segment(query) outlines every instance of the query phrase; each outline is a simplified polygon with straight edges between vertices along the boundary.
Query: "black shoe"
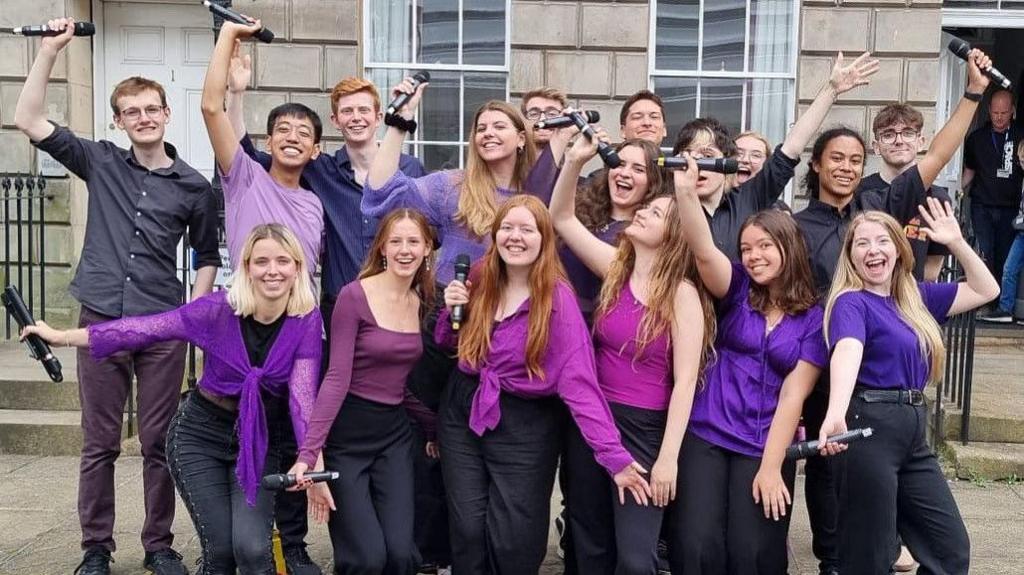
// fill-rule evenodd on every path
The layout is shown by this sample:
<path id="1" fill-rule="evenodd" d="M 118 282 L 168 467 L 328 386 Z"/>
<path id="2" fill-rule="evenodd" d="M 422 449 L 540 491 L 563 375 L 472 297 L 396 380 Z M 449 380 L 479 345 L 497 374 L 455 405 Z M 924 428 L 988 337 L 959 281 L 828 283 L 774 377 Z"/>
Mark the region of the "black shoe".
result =
<path id="1" fill-rule="evenodd" d="M 985 316 L 977 318 L 981 321 L 991 323 L 1004 323 L 1006 324 L 1013 323 L 1014 319 L 1013 314 L 1002 309 L 998 309 Z"/>
<path id="2" fill-rule="evenodd" d="M 311 559 L 306 551 L 305 547 L 301 545 L 297 545 L 286 548 L 283 552 L 286 566 L 287 575 L 323 575 L 321 570 Z"/>
<path id="3" fill-rule="evenodd" d="M 171 548 L 167 548 L 158 551 L 145 553 L 143 564 L 144 568 L 156 575 L 188 575 L 189 572 L 182 562 L 182 556 Z"/>
<path id="4" fill-rule="evenodd" d="M 110 550 L 100 546 L 94 546 L 85 551 L 82 562 L 76 568 L 73 573 L 76 575 L 110 575 L 110 569 L 109 564 L 112 560 Z"/>

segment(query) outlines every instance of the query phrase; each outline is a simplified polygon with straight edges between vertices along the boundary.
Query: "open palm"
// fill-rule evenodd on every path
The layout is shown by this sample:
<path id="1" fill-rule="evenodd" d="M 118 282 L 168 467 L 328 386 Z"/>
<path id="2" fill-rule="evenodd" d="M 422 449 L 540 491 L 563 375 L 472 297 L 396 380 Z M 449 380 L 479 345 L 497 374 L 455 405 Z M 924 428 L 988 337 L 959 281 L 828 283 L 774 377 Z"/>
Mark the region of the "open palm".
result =
<path id="1" fill-rule="evenodd" d="M 948 245 L 962 238 L 962 231 L 949 202 L 941 203 L 936 199 L 928 197 L 927 202 L 927 208 L 919 205 L 918 209 L 927 228 L 921 230 L 929 240 L 945 245 Z"/>
<path id="2" fill-rule="evenodd" d="M 846 64 L 842 51 L 837 56 L 829 82 L 838 95 L 862 85 L 866 85 L 870 83 L 869 77 L 875 74 L 879 69 L 879 61 L 870 57 L 870 52 L 865 52 L 848 64 Z"/>

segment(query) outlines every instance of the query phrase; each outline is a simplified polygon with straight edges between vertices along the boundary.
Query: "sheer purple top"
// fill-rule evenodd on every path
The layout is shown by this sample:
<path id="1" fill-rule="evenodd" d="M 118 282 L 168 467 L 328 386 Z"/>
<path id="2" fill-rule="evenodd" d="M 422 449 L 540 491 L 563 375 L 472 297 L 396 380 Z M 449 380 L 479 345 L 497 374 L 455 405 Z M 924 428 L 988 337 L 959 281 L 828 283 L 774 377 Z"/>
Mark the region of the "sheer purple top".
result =
<path id="1" fill-rule="evenodd" d="M 205 365 L 198 387 L 214 395 L 239 399 L 238 426 L 239 451 L 236 475 L 250 505 L 255 505 L 268 447 L 267 423 L 261 395 L 261 389 L 275 396 L 288 395 L 290 413 L 297 442 L 303 442 L 317 390 L 321 357 L 322 320 L 318 309 L 300 317 L 287 317 L 261 368 L 250 365 L 242 335 L 240 320 L 227 301 L 226 292 L 220 291 L 203 297 L 174 310 L 154 315 L 125 318 L 88 326 L 91 355 L 98 360 L 118 352 L 139 350 L 161 341 L 178 340 L 190 342 L 205 351 Z"/>

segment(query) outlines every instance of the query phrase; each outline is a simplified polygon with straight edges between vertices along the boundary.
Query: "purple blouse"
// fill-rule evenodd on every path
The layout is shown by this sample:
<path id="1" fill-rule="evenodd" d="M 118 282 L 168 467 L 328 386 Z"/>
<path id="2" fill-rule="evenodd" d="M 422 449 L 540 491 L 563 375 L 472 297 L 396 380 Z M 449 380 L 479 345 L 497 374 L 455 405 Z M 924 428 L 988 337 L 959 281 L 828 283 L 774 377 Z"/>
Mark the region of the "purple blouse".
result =
<path id="1" fill-rule="evenodd" d="M 576 292 L 578 301 L 582 310 L 588 315 L 596 308 L 596 300 L 600 293 L 601 281 L 566 245 L 562 245 L 559 250 L 560 258 L 569 280 Z M 593 234 L 606 244 L 615 245 L 619 235 L 631 222 L 626 220 L 612 220 L 606 225 L 596 230 Z"/>
<path id="2" fill-rule="evenodd" d="M 298 455 L 298 461 L 313 466 L 347 395 L 351 394 L 367 400 L 390 405 L 410 404 L 409 410 L 428 432 L 433 429 L 432 420 L 422 421 L 422 406 L 406 388 L 406 381 L 411 370 L 422 354 L 423 348 L 421 332 L 407 333 L 384 329 L 377 324 L 360 281 L 356 279 L 340 290 L 332 317 L 330 345 L 330 364 L 315 403 L 307 432 Z"/>
<path id="3" fill-rule="evenodd" d="M 255 505 L 268 447 L 267 423 L 261 395 L 262 389 L 277 397 L 288 393 L 290 414 L 297 442 L 302 444 L 316 395 L 321 357 L 322 320 L 318 309 L 300 317 L 287 317 L 261 368 L 250 364 L 242 336 L 240 320 L 227 301 L 226 292 L 219 291 L 200 298 L 174 310 L 149 316 L 129 317 L 88 326 L 91 356 L 98 360 L 120 351 L 136 351 L 161 341 L 178 340 L 189 342 L 204 350 L 204 368 L 199 387 L 217 396 L 239 399 L 238 425 L 239 451 L 236 474 L 250 505 Z"/>
<path id="4" fill-rule="evenodd" d="M 525 399 L 545 397 L 557 394 L 567 405 L 585 440 L 594 451 L 596 460 L 611 474 L 617 473 L 633 462 L 633 457 L 622 447 L 619 433 L 597 382 L 594 355 L 590 335 L 568 284 L 559 282 L 553 297 L 549 341 L 543 361 L 544 378 L 530 378 L 527 373 L 525 355 L 530 300 L 525 301 L 512 315 L 494 324 L 490 353 L 477 369 L 461 361 L 458 368 L 464 373 L 479 376 L 480 382 L 472 401 L 468 426 L 479 436 L 496 427 L 500 420 L 500 394 L 504 392 Z M 451 329 L 447 309 L 440 313 L 435 330 L 437 344 L 455 348 L 457 335 Z"/>
<path id="5" fill-rule="evenodd" d="M 818 305 L 796 315 L 785 315 L 771 333 L 766 335 L 766 321 L 764 315 L 751 307 L 749 300 L 750 279 L 742 265 L 733 262 L 731 283 L 717 310 L 719 319 L 715 362 L 705 369 L 705 384 L 696 394 L 688 429 L 699 437 L 715 445 L 750 457 L 761 457 L 784 380 L 801 359 L 818 367 L 826 367 L 828 356 L 822 332 L 823 311 Z"/>
<path id="6" fill-rule="evenodd" d="M 891 297 L 882 296 L 865 290 L 845 292 L 838 297 L 832 309 L 829 325 L 829 341 L 832 347 L 841 339 L 852 338 L 864 344 L 864 352 L 857 380 L 858 385 L 879 389 L 924 389 L 929 378 L 931 360 L 921 354 L 916 334 L 902 319 Z M 923 300 L 928 310 L 940 324 L 945 322 L 959 287 L 957 283 L 922 283 L 917 284 Z"/>

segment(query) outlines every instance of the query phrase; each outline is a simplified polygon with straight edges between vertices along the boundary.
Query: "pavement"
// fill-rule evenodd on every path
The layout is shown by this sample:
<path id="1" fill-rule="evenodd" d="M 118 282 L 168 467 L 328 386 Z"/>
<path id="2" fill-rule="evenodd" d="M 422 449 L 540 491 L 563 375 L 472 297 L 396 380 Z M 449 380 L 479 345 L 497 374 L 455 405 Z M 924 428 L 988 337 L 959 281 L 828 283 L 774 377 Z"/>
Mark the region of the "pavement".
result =
<path id="1" fill-rule="evenodd" d="M 78 459 L 74 457 L 47 457 L 0 454 L 0 477 L 5 487 L 0 493 L 0 573 L 7 575 L 50 575 L 71 573 L 81 559 L 79 527 L 76 508 Z M 1024 574 L 1024 483 L 954 481 L 950 485 L 966 523 L 972 542 L 972 573 Z M 115 574 L 141 574 L 143 551 L 139 539 L 143 518 L 142 487 L 142 462 L 140 457 L 122 457 L 116 466 L 117 506 L 115 537 L 118 545 L 111 571 Z M 790 575 L 818 575 L 810 549 L 810 538 L 802 492 L 802 478 L 798 478 L 790 539 L 791 551 Z M 180 499 L 174 526 L 175 546 L 184 556 L 187 565 L 192 566 L 199 555 L 199 543 Z M 331 549 L 325 526 L 315 525 L 307 539 L 313 559 L 330 570 Z M 540 575 L 560 575 L 561 565 L 554 552 L 554 528 L 549 532 L 549 552 Z M 561 497 L 556 493 L 551 501 L 558 501 Z"/>

